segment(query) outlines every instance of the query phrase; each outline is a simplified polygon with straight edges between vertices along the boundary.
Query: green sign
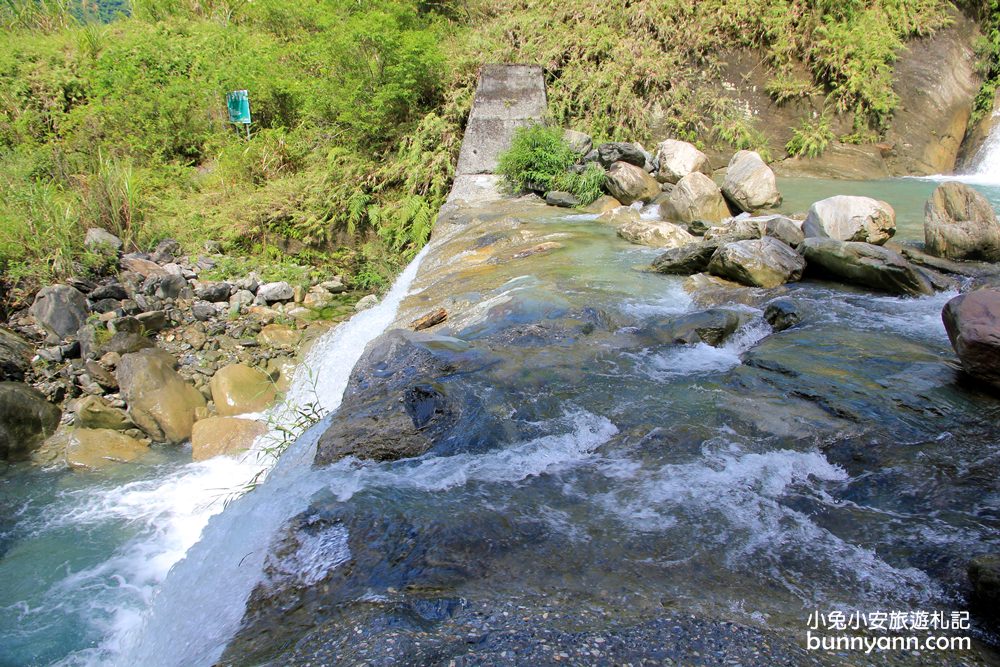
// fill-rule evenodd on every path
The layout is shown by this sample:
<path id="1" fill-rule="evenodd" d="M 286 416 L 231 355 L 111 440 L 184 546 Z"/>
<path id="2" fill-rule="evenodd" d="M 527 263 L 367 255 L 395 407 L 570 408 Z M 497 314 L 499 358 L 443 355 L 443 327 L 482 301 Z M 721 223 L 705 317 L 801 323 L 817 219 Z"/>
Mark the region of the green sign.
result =
<path id="1" fill-rule="evenodd" d="M 235 123 L 241 123 L 249 125 L 251 123 L 251 119 L 248 94 L 248 90 L 240 90 L 231 92 L 227 94 L 227 104 L 230 122 Z"/>

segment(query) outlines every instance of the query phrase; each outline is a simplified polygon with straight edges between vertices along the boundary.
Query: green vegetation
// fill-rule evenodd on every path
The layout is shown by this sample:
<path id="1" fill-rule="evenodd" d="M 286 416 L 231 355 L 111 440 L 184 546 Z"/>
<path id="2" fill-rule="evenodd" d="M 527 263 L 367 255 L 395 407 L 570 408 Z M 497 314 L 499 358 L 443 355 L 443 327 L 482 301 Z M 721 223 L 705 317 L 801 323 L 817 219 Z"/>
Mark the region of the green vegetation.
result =
<path id="1" fill-rule="evenodd" d="M 835 137 L 830 125 L 828 117 L 824 114 L 818 118 L 815 122 L 803 121 L 800 127 L 794 129 L 792 138 L 786 145 L 786 150 L 790 156 L 803 156 L 813 158 L 820 156 Z"/>
<path id="2" fill-rule="evenodd" d="M 228 255 L 275 274 L 344 274 L 356 288 L 380 288 L 428 239 L 436 210 L 448 193 L 480 62 L 538 62 L 545 66 L 552 123 L 585 131 L 599 141 L 670 137 L 768 151 L 755 119 L 733 103 L 714 81 L 729 48 L 755 48 L 774 77 L 767 91 L 780 103 L 817 94 L 827 95 L 832 112 L 852 115 L 856 142 L 879 138 L 897 101 L 891 89 L 892 63 L 903 40 L 944 26 L 950 4 L 942 0 L 747 0 L 637 0 L 618 6 L 599 0 L 299 0 L 136 0 L 127 8 L 115 0 L 4 0 L 0 9 L 0 292 L 16 299 L 42 283 L 68 274 L 107 271 L 107 261 L 87 255 L 81 244 L 85 228 L 98 225 L 124 237 L 130 249 L 147 249 L 164 237 L 177 238 L 192 253 L 207 239 L 222 241 Z M 593 168 L 578 175 L 554 168 L 570 159 L 562 146 L 547 144 L 551 150 L 536 164 L 509 165 L 515 183 L 534 170 L 585 200 L 597 195 L 602 176 Z M 224 95 L 233 89 L 248 89 L 254 121 L 251 140 L 227 122 Z M 827 128 L 802 126 L 788 149 L 809 154 L 829 140 Z M 993 82 L 997 72 L 996 0 L 982 0 L 992 28 L 986 62 Z"/>
<path id="3" fill-rule="evenodd" d="M 979 72 L 983 79 L 983 83 L 975 101 L 974 118 L 975 121 L 992 112 L 996 94 L 1000 84 L 1000 0 L 978 0 L 975 7 L 978 11 L 982 19 L 984 35 L 977 45 L 977 54 L 979 58 Z"/>
<path id="4" fill-rule="evenodd" d="M 514 135 L 511 148 L 500 156 L 497 172 L 515 190 L 537 190 L 541 191 L 558 190 L 570 192 L 585 205 L 591 203 L 601 195 L 605 171 L 597 164 L 588 164 L 582 173 L 571 172 L 570 168 L 577 164 L 580 157 L 563 138 L 561 129 L 540 124 L 535 124 L 517 129 Z"/>

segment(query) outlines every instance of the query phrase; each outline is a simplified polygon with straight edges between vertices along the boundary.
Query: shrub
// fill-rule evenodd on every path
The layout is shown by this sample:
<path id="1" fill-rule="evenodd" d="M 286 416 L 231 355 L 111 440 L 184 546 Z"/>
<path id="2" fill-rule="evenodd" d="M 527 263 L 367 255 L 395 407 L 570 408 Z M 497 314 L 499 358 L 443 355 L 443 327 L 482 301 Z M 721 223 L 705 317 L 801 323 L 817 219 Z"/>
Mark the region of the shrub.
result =
<path id="1" fill-rule="evenodd" d="M 814 124 L 804 119 L 799 127 L 794 129 L 792 138 L 786 145 L 786 150 L 790 156 L 804 156 L 812 158 L 820 156 L 835 137 L 827 117 L 823 114 Z"/>
<path id="2" fill-rule="evenodd" d="M 497 173 L 505 179 L 509 185 L 518 190 L 535 189 L 545 191 L 560 188 L 556 180 L 564 178 L 569 168 L 575 164 L 578 156 L 563 138 L 560 129 L 540 124 L 534 124 L 515 130 L 510 148 L 500 155 Z"/>

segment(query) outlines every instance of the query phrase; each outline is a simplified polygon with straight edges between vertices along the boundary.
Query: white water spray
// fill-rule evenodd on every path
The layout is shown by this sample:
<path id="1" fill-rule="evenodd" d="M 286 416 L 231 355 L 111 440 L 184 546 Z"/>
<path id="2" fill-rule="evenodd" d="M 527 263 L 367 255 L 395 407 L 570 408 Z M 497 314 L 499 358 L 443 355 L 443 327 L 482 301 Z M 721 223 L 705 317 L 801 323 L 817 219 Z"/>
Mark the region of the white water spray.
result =
<path id="1" fill-rule="evenodd" d="M 242 616 L 245 602 L 260 576 L 267 547 L 275 531 L 304 506 L 316 485 L 309 480 L 317 429 L 312 430 L 291 447 L 269 473 L 274 458 L 262 454 L 261 449 L 274 442 L 273 432 L 259 438 L 253 449 L 239 460 L 225 456 L 190 464 L 165 477 L 86 492 L 90 496 L 67 519 L 81 524 L 123 520 L 147 527 L 139 535 L 94 569 L 76 573 L 59 585 L 95 584 L 95 599 L 92 604 L 109 612 L 98 622 L 105 639 L 99 646 L 69 655 L 61 664 L 183 665 L 212 664 Z M 417 272 L 426 247 L 402 273 L 381 303 L 357 315 L 320 338 L 297 371 L 285 402 L 271 411 L 269 420 L 273 427 L 292 423 L 295 406 L 313 402 L 329 413 L 339 405 L 353 368 L 368 343 L 389 327 Z M 268 474 L 267 483 L 223 509 L 251 480 Z M 119 586 L 97 585 L 111 577 Z"/>
<path id="2" fill-rule="evenodd" d="M 990 134 L 981 147 L 976 157 L 974 170 L 971 176 L 974 182 L 985 184 L 1000 184 L 1000 111 L 994 114 L 994 126 Z"/>

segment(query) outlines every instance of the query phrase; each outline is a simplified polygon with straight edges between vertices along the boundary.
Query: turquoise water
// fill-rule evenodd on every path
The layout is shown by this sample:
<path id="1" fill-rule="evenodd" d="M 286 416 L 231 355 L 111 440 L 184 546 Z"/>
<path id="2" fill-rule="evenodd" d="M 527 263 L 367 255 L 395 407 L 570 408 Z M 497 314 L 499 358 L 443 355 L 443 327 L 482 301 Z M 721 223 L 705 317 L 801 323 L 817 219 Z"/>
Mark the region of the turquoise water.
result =
<path id="1" fill-rule="evenodd" d="M 870 197 L 886 201 L 894 208 L 897 218 L 897 240 L 910 241 L 923 241 L 924 206 L 933 191 L 940 183 L 942 179 L 924 178 L 906 178 L 869 181 L 845 181 L 805 178 L 778 178 L 778 185 L 783 197 L 779 210 L 787 214 L 803 217 L 813 202 L 836 195 L 854 195 Z M 969 184 L 981 193 L 1000 211 L 1000 184 L 986 184 L 974 181 Z"/>

